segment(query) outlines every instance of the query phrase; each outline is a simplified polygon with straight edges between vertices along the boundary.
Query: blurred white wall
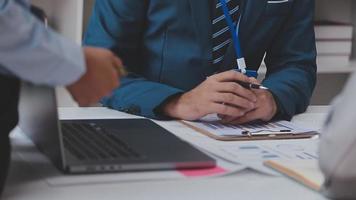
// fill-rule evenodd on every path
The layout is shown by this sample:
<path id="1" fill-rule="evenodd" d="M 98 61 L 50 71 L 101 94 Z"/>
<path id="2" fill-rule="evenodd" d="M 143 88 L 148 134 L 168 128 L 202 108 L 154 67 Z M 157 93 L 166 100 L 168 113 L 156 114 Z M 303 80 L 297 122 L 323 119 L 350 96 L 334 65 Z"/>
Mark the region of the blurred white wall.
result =
<path id="1" fill-rule="evenodd" d="M 84 0 L 32 0 L 32 3 L 44 9 L 49 17 L 50 25 L 65 36 L 70 39 L 77 42 L 79 44 L 81 44 L 82 36 L 83 11 Z"/>

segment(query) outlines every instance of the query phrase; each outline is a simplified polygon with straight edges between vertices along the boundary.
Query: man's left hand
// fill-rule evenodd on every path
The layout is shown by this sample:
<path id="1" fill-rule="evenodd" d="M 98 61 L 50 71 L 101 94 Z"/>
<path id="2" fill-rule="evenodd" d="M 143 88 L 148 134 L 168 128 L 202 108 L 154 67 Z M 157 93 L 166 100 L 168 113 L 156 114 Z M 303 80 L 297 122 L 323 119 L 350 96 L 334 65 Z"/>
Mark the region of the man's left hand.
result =
<path id="1" fill-rule="evenodd" d="M 266 90 L 262 90 L 258 89 L 259 90 L 251 90 L 256 94 L 257 98 L 257 102 L 255 103 L 256 107 L 255 109 L 247 113 L 243 116 L 238 118 L 234 117 L 225 116 L 221 116 L 222 120 L 223 123 L 232 124 L 242 124 L 251 122 L 256 120 L 269 121 L 274 117 L 277 112 L 277 106 L 273 96 L 270 91 Z M 250 78 L 251 82 L 257 84 L 261 84 L 259 81 L 254 78 Z"/>

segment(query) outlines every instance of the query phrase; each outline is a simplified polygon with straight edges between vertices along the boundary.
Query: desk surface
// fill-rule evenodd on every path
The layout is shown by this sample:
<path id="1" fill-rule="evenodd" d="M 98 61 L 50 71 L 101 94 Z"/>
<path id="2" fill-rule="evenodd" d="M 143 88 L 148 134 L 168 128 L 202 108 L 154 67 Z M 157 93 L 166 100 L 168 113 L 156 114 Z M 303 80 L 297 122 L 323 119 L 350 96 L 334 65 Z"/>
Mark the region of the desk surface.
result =
<path id="1" fill-rule="evenodd" d="M 82 199 L 88 200 L 101 199 L 105 200 L 128 199 L 132 200 L 139 199 L 202 199 L 206 200 L 211 199 L 305 199 L 325 199 L 321 195 L 306 188 L 284 177 L 276 177 L 262 174 L 249 170 L 245 170 L 229 176 L 201 179 L 185 179 L 157 181 L 112 182 L 104 183 L 59 186 L 48 183 L 44 174 L 40 169 L 44 167 L 53 167 L 46 162 L 42 162 L 38 157 L 42 156 L 37 152 L 24 160 L 23 156 L 25 152 L 33 151 L 34 147 L 30 145 L 23 145 L 20 130 L 15 130 L 12 137 L 14 149 L 11 168 L 7 187 L 4 194 L 3 198 L 7 200 L 13 199 L 20 200 L 65 199 Z M 102 108 L 60 108 L 60 115 L 61 119 L 76 119 L 109 118 L 130 118 L 135 116 L 133 116 Z M 295 117 L 292 121 L 320 128 L 326 115 L 327 107 L 310 107 L 306 113 Z M 156 122 L 185 140 L 197 140 L 201 141 L 212 142 L 211 139 L 204 136 L 194 137 L 187 137 L 180 133 L 193 130 L 187 128 L 183 130 L 178 122 L 170 121 L 172 122 Z"/>

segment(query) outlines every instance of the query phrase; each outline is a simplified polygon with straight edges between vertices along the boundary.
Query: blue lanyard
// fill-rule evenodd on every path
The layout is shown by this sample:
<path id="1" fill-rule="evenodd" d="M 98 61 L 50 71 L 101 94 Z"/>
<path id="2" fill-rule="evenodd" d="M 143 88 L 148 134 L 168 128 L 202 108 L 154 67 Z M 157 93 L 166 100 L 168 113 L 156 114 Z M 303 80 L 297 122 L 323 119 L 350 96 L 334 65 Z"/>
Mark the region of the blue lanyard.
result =
<path id="1" fill-rule="evenodd" d="M 257 77 L 257 72 L 248 70 L 246 70 L 246 64 L 243 55 L 239 38 L 239 29 L 241 18 L 241 13 L 236 27 L 235 26 L 231 16 L 227 5 L 226 0 L 220 0 L 221 6 L 223 10 L 232 38 L 233 43 L 235 50 L 237 60 L 237 71 L 239 71 L 243 73 L 249 75 L 247 76 Z"/>
<path id="2" fill-rule="evenodd" d="M 238 59 L 243 58 L 239 37 L 239 32 L 238 32 L 241 16 L 241 14 L 237 25 L 237 27 L 235 27 L 232 17 L 231 18 L 230 13 L 227 5 L 226 0 L 220 0 L 225 17 L 226 20 L 230 31 L 231 33 L 232 39 L 234 46 L 236 55 Z"/>

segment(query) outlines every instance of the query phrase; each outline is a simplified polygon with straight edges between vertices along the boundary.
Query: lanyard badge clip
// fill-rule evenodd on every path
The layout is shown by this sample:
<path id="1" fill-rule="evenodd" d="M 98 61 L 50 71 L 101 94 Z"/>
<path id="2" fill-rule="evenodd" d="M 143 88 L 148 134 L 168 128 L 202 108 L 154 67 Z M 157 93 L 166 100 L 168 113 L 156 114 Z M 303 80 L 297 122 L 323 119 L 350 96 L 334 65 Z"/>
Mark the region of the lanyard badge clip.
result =
<path id="1" fill-rule="evenodd" d="M 258 76 L 258 75 L 257 71 L 253 70 L 250 70 L 246 69 L 246 63 L 244 58 L 242 58 L 244 57 L 240 58 L 236 60 L 237 62 L 237 66 L 235 70 L 236 71 L 237 71 L 244 74 L 249 77 L 257 78 Z"/>
<path id="2" fill-rule="evenodd" d="M 246 75 L 246 76 L 251 77 L 257 78 L 258 74 L 257 71 L 253 70 L 247 70 L 246 67 L 246 63 L 242 53 L 242 51 L 239 38 L 239 29 L 241 18 L 241 13 L 236 28 L 234 24 L 227 5 L 226 0 L 220 0 L 221 6 L 225 16 L 225 18 L 231 33 L 232 39 L 234 46 L 237 59 L 237 66 L 235 70 Z"/>

